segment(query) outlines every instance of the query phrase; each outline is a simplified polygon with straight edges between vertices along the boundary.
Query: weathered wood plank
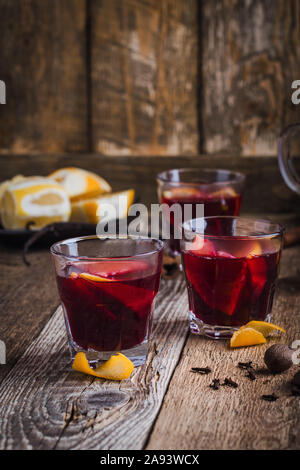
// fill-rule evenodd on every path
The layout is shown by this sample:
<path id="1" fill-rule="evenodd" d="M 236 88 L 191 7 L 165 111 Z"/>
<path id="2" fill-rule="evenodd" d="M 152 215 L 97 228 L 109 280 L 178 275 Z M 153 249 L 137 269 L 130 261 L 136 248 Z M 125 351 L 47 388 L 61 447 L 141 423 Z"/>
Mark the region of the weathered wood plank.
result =
<path id="1" fill-rule="evenodd" d="M 214 156 L 201 155 L 197 158 L 186 156 L 175 156 L 162 158 L 158 156 L 145 156 L 141 158 L 137 156 L 117 156 L 111 157 L 92 154 L 72 155 L 38 155 L 34 156 L 22 155 L 0 155 L 0 175 L 1 179 L 9 178 L 18 173 L 26 175 L 39 174 L 47 175 L 52 171 L 61 167 L 73 165 L 94 171 L 107 179 L 115 190 L 126 189 L 133 186 L 142 202 L 148 205 L 157 201 L 156 184 L 156 175 L 166 169 L 187 167 L 196 168 L 224 168 L 244 172 L 247 176 L 247 183 L 241 212 L 248 213 L 267 214 L 298 213 L 299 205 L 299 196 L 292 192 L 285 184 L 279 172 L 277 160 L 272 157 L 247 157 L 242 158 L 238 155 L 224 156 L 226 155 Z M 299 173 L 300 171 L 300 159 L 299 161 Z"/>
<path id="2" fill-rule="evenodd" d="M 25 2 L 21 0 L 0 0 L 0 25 L 1 37 L 0 60 L 0 77 L 6 84 L 7 104 L 0 106 L 0 152 L 11 151 L 15 153 L 39 152 L 52 153 L 82 151 L 86 150 L 86 109 L 87 103 L 86 80 L 86 39 L 85 35 L 86 7 L 86 0 L 44 0 L 29 0 Z"/>
<path id="3" fill-rule="evenodd" d="M 109 155 L 138 155 L 155 154 L 171 155 L 184 153 L 189 154 L 196 154 L 198 150 L 197 97 L 197 0 L 185 2 L 174 0 L 155 1 L 109 0 L 94 0 L 91 4 L 91 57 L 92 137 L 93 151 Z"/>
<path id="4" fill-rule="evenodd" d="M 300 397 L 291 397 L 290 385 L 288 382 L 297 368 L 276 376 L 268 373 L 264 367 L 263 356 L 268 345 L 231 350 L 222 342 L 214 341 L 193 335 L 189 337 L 165 397 L 162 408 L 146 449 L 300 449 Z M 282 271 L 278 285 L 278 294 L 273 310 L 273 320 L 287 329 L 287 337 L 280 340 L 289 344 L 300 337 L 300 314 L 299 310 L 300 292 L 299 272 L 300 254 L 299 246 L 283 251 Z M 223 381 L 225 377 L 230 377 L 240 385 L 237 389 L 222 387 L 218 391 L 212 390 L 209 385 L 214 377 Z M 257 379 L 253 382 L 245 377 L 246 373 L 236 367 L 239 361 L 243 362 L 252 361 L 256 363 Z M 206 367 L 212 368 L 212 373 L 206 376 L 190 373 L 191 367 Z M 264 401 L 260 398 L 262 394 L 274 393 L 280 397 L 276 402 L 270 403 Z"/>
<path id="5" fill-rule="evenodd" d="M 204 142 L 204 151 L 209 153 L 222 152 L 232 153 L 237 152 L 243 155 L 276 155 L 277 139 L 282 129 L 286 125 L 300 120 L 300 107 L 292 104 L 291 97 L 292 93 L 291 84 L 299 75 L 300 45 L 299 29 L 297 29 L 297 0 L 250 0 L 246 1 L 232 0 L 202 0 L 201 41 L 202 87 L 202 122 Z"/>
<path id="6" fill-rule="evenodd" d="M 31 267 L 26 266 L 22 259 L 21 248 L 0 243 L 0 295 L 1 299 L 0 318 L 0 340 L 5 341 L 7 354 L 7 364 L 0 367 L 0 381 L 11 369 L 24 351 L 39 333 L 54 311 L 59 302 L 52 264 L 48 250 L 37 250 L 29 256 Z"/>
<path id="7" fill-rule="evenodd" d="M 0 448 L 5 449 L 80 449 L 138 449 L 143 447 L 153 422 L 160 408 L 163 397 L 181 352 L 187 332 L 186 297 L 183 283 L 181 279 L 177 281 L 164 281 L 158 296 L 153 329 L 153 337 L 147 363 L 134 371 L 132 378 L 121 383 L 117 383 L 92 378 L 70 370 L 70 361 L 67 348 L 61 309 L 59 308 L 47 324 L 37 339 L 32 342 L 15 366 L 0 384 Z"/>

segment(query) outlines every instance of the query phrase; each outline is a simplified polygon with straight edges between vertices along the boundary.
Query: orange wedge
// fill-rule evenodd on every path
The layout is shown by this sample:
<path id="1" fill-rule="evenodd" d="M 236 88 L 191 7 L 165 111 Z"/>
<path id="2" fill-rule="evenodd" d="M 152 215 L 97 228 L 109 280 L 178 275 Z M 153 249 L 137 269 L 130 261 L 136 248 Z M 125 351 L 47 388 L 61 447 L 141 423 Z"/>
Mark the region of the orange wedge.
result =
<path id="1" fill-rule="evenodd" d="M 70 221 L 79 222 L 86 222 L 96 224 L 101 220 L 101 208 L 105 208 L 105 206 L 109 204 L 115 210 L 109 218 L 114 218 L 114 213 L 116 218 L 126 218 L 130 207 L 134 203 L 135 191 L 132 189 L 122 191 L 113 193 L 109 193 L 92 198 L 83 198 L 79 200 L 71 199 L 71 212 Z"/>
<path id="2" fill-rule="evenodd" d="M 283 333 L 287 332 L 282 328 L 274 324 L 262 321 L 251 321 L 245 325 L 240 328 L 252 328 L 261 333 L 262 333 L 265 338 L 269 336 L 273 331 L 280 331 Z"/>
<path id="3" fill-rule="evenodd" d="M 234 332 L 233 336 L 232 336 L 230 341 L 230 345 L 232 348 L 237 347 L 249 346 L 266 343 L 266 339 L 262 333 L 253 328 L 249 327 L 243 327 L 238 330 L 239 331 Z"/>
<path id="4" fill-rule="evenodd" d="M 123 354 L 119 353 L 110 357 L 110 359 L 95 369 L 91 368 L 84 352 L 80 352 L 76 354 L 72 367 L 74 370 L 98 377 L 110 380 L 123 380 L 129 378 L 133 371 L 134 367 L 133 363 Z"/>

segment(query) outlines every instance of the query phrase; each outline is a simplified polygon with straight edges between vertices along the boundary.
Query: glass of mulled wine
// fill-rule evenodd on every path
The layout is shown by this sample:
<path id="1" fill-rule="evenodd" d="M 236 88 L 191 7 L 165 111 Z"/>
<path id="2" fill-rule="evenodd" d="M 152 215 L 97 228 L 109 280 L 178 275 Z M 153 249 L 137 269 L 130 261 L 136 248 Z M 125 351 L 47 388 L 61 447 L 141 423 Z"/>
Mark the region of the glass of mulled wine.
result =
<path id="1" fill-rule="evenodd" d="M 136 365 L 142 364 L 146 361 L 151 323 L 154 306 L 154 300 L 159 288 L 162 261 L 163 243 L 157 239 L 143 238 L 99 239 L 96 235 L 70 239 L 54 244 L 51 248 L 51 252 L 54 263 L 59 293 L 63 308 L 70 350 L 73 360 L 77 352 L 84 351 L 90 363 L 96 363 L 107 359 L 116 352 L 122 352 Z"/>
<path id="2" fill-rule="evenodd" d="M 176 222 L 174 218 L 174 211 L 169 209 L 177 203 L 181 208 L 181 223 L 188 219 L 206 216 L 235 216 L 239 215 L 243 190 L 245 181 L 245 176 L 241 173 L 224 170 L 198 169 L 184 169 L 172 169 L 159 174 L 157 178 L 158 188 L 158 195 L 160 203 L 164 204 L 162 209 L 165 222 L 170 225 L 170 238 L 167 243 L 167 252 L 172 256 L 177 256 L 180 252 L 180 244 L 181 232 L 176 230 Z M 190 212 L 186 211 L 187 217 L 185 214 L 185 208 L 190 204 Z"/>
<path id="3" fill-rule="evenodd" d="M 190 317 L 190 329 L 193 334 L 204 334 L 215 339 L 231 337 L 234 331 L 251 320 L 270 321 L 273 300 L 281 253 L 283 236 L 283 229 L 279 224 L 275 224 L 268 221 L 239 217 L 208 217 L 190 220 L 183 224 L 182 259 L 188 293 Z"/>

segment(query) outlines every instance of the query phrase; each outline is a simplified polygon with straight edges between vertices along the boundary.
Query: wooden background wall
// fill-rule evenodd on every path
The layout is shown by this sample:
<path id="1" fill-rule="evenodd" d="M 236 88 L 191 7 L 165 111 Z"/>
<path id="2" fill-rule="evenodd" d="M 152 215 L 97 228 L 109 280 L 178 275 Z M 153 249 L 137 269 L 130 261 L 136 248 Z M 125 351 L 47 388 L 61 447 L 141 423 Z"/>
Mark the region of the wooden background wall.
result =
<path id="1" fill-rule="evenodd" d="M 284 125 L 300 120 L 300 107 L 291 103 L 291 82 L 300 78 L 300 0 L 41 0 L 0 0 L 0 79 L 5 81 L 7 90 L 7 105 L 0 105 L 0 153 L 33 153 L 95 152 L 108 155 L 195 155 L 201 153 L 233 153 L 243 155 L 276 155 L 276 139 Z"/>

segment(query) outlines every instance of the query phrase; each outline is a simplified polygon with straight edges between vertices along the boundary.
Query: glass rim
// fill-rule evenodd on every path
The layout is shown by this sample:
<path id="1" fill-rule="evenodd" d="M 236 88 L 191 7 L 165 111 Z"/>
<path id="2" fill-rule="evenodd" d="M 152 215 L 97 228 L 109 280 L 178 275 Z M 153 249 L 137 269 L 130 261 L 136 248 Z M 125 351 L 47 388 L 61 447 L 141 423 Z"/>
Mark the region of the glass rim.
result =
<path id="1" fill-rule="evenodd" d="M 87 236 L 83 236 L 68 238 L 55 243 L 51 245 L 50 250 L 51 254 L 65 258 L 71 260 L 82 261 L 86 262 L 119 260 L 124 261 L 147 256 L 162 252 L 164 245 L 163 241 L 159 239 L 148 237 L 128 236 L 119 238 L 99 237 L 96 235 L 89 235 Z M 115 241 L 125 240 L 129 239 L 139 241 L 155 241 L 158 245 L 157 249 L 153 249 L 146 252 L 128 256 L 118 256 L 114 257 L 112 256 L 108 257 L 102 256 L 95 257 L 89 256 L 71 255 L 59 252 L 56 248 L 60 245 L 70 243 L 77 243 L 81 241 L 92 240 L 92 239 L 102 241 L 108 240 Z"/>
<path id="2" fill-rule="evenodd" d="M 214 185 L 226 185 L 230 183 L 241 183 L 245 181 L 246 175 L 242 173 L 237 171 L 219 168 L 215 169 L 205 168 L 189 168 L 185 167 L 183 168 L 173 168 L 162 172 L 158 174 L 156 178 L 157 182 L 161 182 L 171 184 L 180 184 L 196 186 L 195 185 L 201 186 Z M 166 173 L 175 171 L 185 173 L 189 171 L 193 171 L 206 174 L 216 174 L 220 172 L 227 175 L 231 174 L 234 176 L 226 181 L 202 182 L 195 182 L 177 181 L 173 181 L 165 177 Z"/>
<path id="3" fill-rule="evenodd" d="M 201 217 L 187 220 L 180 226 L 184 229 L 193 233 L 197 233 L 202 236 L 206 238 L 219 239 L 249 240 L 254 240 L 267 239 L 274 238 L 279 236 L 283 237 L 284 231 L 285 233 L 285 228 L 282 224 L 270 221 L 271 220 L 257 218 L 253 217 L 237 216 L 208 216 L 206 217 Z M 246 222 L 256 222 L 260 223 L 269 224 L 272 226 L 277 227 L 277 230 L 273 230 L 268 233 L 264 234 L 250 235 L 213 235 L 202 233 L 196 231 L 191 228 L 185 227 L 188 223 L 199 220 L 213 220 L 211 219 L 234 220 L 242 220 Z"/>

